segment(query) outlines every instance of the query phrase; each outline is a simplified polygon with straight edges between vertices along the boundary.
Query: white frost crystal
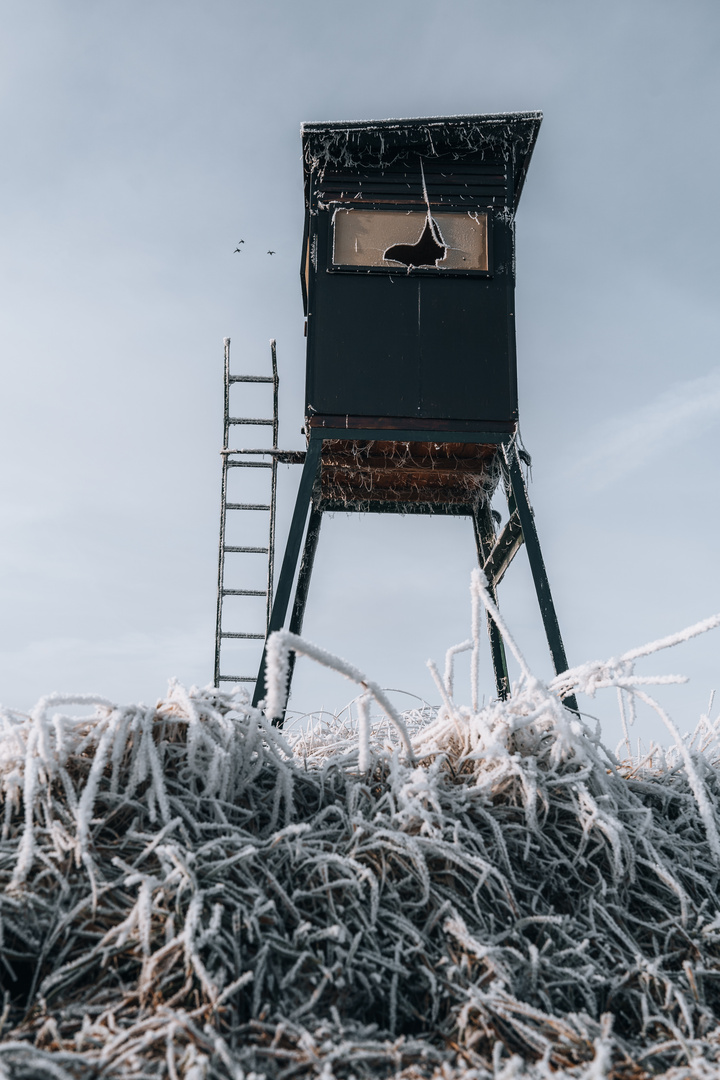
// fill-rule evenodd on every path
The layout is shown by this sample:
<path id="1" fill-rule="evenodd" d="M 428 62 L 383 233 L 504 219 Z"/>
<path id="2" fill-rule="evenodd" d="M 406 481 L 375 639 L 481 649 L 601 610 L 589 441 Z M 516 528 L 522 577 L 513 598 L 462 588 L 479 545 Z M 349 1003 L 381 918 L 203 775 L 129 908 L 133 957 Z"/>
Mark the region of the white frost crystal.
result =
<path id="1" fill-rule="evenodd" d="M 585 664 L 544 685 L 534 678 L 506 627 L 500 627 L 522 673 L 508 701 L 478 707 L 477 654 L 481 603 L 498 616 L 478 572 L 473 577 L 472 638 L 448 651 L 443 678 L 433 664 L 442 705 L 400 717 L 381 688 L 347 663 L 288 633 L 274 636 L 269 649 L 267 714 L 249 706 L 245 693 L 172 686 L 157 707 L 120 707 L 99 698 L 48 696 L 29 715 L 0 711 L 0 777 L 4 802 L 0 863 L 0 956 L 6 1000 L 0 1048 L 0 1077 L 156 1077 L 255 1080 L 265 1077 L 489 1079 L 622 1076 L 715 1077 L 720 1073 L 720 882 L 718 722 L 704 716 L 694 736 L 681 739 L 667 712 L 648 695 L 648 684 L 679 680 L 634 674 L 638 659 L 717 625 L 718 618 L 610 661 Z M 356 720 L 336 721 L 289 737 L 271 723 L 282 711 L 290 649 L 333 667 L 360 685 Z M 637 701 L 654 709 L 674 738 L 673 747 L 619 762 L 561 698 L 607 689 L 619 695 L 626 732 Z M 472 649 L 470 706 L 460 705 L 453 677 L 454 657 Z M 94 716 L 71 714 L 75 705 L 94 707 Z"/>

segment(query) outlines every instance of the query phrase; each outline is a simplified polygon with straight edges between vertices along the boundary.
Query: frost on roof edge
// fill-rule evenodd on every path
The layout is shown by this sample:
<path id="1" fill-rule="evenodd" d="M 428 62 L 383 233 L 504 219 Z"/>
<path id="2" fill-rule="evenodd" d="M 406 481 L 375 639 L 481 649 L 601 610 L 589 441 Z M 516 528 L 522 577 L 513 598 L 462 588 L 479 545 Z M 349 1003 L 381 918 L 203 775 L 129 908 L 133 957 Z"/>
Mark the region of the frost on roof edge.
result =
<path id="1" fill-rule="evenodd" d="M 542 118 L 541 112 L 525 112 L 467 116 L 435 117 L 343 122 L 310 122 L 301 124 L 306 187 L 310 172 L 322 172 L 327 168 L 388 167 L 408 156 L 419 154 L 425 159 L 441 157 L 459 159 L 491 148 L 503 159 L 513 158 L 515 166 L 515 198 L 517 202 Z"/>

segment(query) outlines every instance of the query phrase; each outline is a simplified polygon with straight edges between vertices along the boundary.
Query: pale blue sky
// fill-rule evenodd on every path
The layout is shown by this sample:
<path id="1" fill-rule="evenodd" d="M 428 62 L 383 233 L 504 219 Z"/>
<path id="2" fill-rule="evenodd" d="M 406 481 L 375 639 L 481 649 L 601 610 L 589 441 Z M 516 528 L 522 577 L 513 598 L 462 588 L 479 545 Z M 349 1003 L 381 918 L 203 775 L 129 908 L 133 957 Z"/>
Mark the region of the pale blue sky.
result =
<path id="1" fill-rule="evenodd" d="M 23 708 L 51 689 L 99 692 L 122 700 L 155 699 L 170 676 L 204 684 L 212 675 L 221 409 L 222 337 L 230 335 L 237 369 L 262 370 L 272 335 L 279 340 L 283 445 L 300 446 L 304 344 L 298 274 L 302 208 L 299 126 L 302 121 L 541 109 L 545 117 L 518 214 L 518 341 L 522 432 L 535 461 L 531 494 L 571 663 L 618 652 L 720 610 L 717 566 L 720 495 L 716 478 L 720 405 L 717 205 L 720 13 L 715 2 L 530 0 L 321 3 L 160 0 L 0 0 L 1 278 L 0 522 L 0 701 Z M 424 661 L 467 635 L 472 536 L 466 522 L 337 517 L 324 528 L 306 622 L 306 636 L 352 660 L 382 683 L 434 697 Z M 508 619 L 540 675 L 550 671 L 522 551 L 500 594 Z M 708 637 L 653 665 L 691 673 L 686 727 L 717 682 L 718 639 Z M 298 668 L 297 705 L 340 705 L 349 693 L 332 679 L 319 681 L 305 660 Z M 294 472 L 281 486 L 283 521 L 290 509 Z"/>

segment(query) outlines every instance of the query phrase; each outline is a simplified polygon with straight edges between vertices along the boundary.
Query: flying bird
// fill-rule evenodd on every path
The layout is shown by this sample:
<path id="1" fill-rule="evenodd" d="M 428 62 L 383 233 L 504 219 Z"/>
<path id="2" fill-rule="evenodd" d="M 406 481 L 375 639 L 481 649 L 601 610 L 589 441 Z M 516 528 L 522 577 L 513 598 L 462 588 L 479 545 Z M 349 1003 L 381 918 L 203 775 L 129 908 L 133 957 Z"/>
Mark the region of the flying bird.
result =
<path id="1" fill-rule="evenodd" d="M 237 253 L 242 251 L 241 250 L 240 245 L 246 242 L 242 239 L 238 241 L 238 246 L 233 253 Z"/>
<path id="2" fill-rule="evenodd" d="M 271 255 L 275 254 L 275 251 L 269 250 L 268 250 L 267 254 Z"/>

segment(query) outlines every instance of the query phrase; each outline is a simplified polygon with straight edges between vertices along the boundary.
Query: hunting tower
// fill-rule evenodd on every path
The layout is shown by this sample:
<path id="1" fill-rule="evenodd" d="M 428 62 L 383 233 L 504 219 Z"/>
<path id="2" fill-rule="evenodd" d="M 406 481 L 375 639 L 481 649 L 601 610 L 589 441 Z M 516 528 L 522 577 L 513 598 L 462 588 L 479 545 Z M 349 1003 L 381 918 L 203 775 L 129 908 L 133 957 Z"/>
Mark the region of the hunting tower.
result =
<path id="1" fill-rule="evenodd" d="M 303 287 L 307 319 L 307 366 L 306 411 L 311 427 L 354 427 L 513 432 L 518 417 L 514 311 L 514 217 L 541 119 L 539 114 L 422 120 L 351 125 L 304 124 L 305 220 Z"/>
<path id="2" fill-rule="evenodd" d="M 515 337 L 515 271 L 514 218 L 542 117 L 538 112 L 496 115 L 302 125 L 305 219 L 301 268 L 307 339 L 305 415 L 306 453 L 293 517 L 267 633 L 284 626 L 302 548 L 289 629 L 300 633 L 323 511 L 336 510 L 466 515 L 472 518 L 480 561 L 493 593 L 519 547 L 525 542 L 555 670 L 565 670 L 567 663 L 519 459 L 517 440 L 518 403 Z M 492 621 L 488 625 L 498 695 L 505 698 L 510 687 L 502 641 Z M 508 519 L 498 535 L 489 501 L 500 479 L 508 497 Z M 264 653 L 255 688 L 255 703 L 264 696 Z"/>

